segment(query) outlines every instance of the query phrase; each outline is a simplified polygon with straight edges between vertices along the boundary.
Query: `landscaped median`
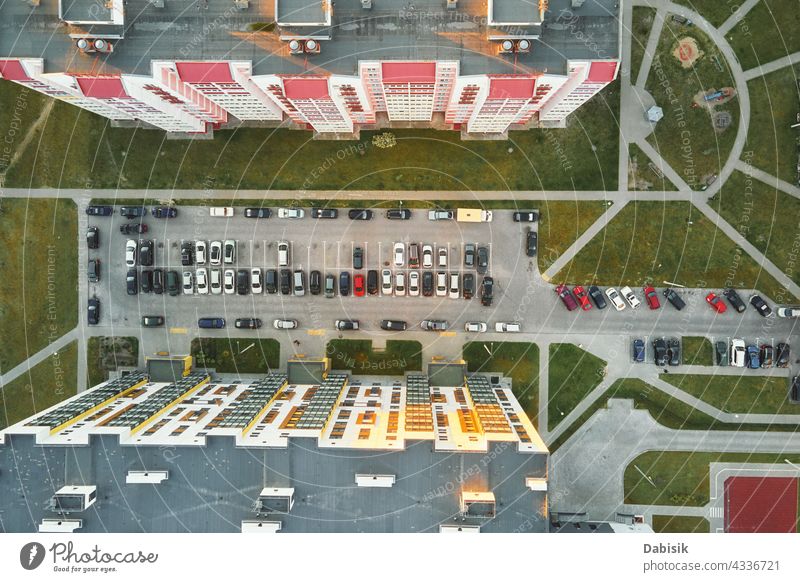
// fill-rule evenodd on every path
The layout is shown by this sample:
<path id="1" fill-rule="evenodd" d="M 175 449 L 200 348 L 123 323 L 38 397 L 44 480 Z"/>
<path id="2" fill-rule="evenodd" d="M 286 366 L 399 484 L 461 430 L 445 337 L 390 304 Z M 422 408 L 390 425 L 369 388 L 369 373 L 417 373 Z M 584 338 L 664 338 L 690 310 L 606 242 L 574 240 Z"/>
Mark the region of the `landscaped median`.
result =
<path id="1" fill-rule="evenodd" d="M 710 527 L 708 520 L 702 517 L 692 516 L 670 515 L 653 515 L 653 521 L 652 525 L 653 529 L 656 533 L 709 533 Z"/>
<path id="2" fill-rule="evenodd" d="M 681 340 L 683 365 L 695 365 L 710 366 L 714 364 L 714 351 L 710 339 L 703 337 L 683 337 Z"/>
<path id="3" fill-rule="evenodd" d="M 386 340 L 385 349 L 374 349 L 372 340 L 351 340 L 337 339 L 329 341 L 326 347 L 326 356 L 331 359 L 331 369 L 342 370 L 349 370 L 353 375 L 401 376 L 408 372 L 422 372 L 422 344 L 417 341 L 393 340 Z"/>
<path id="4" fill-rule="evenodd" d="M 92 387 L 108 379 L 110 371 L 115 371 L 120 367 L 134 367 L 138 366 L 139 342 L 137 337 L 103 336 L 88 337 L 86 349 L 87 369 L 87 379 L 88 387 Z"/>
<path id="5" fill-rule="evenodd" d="M 559 344 L 551 344 L 549 348 L 548 403 L 548 430 L 553 430 L 562 420 L 572 410 L 603 381 L 606 371 L 607 362 L 573 344 L 563 343 Z"/>
<path id="6" fill-rule="evenodd" d="M 196 338 L 191 341 L 191 354 L 195 359 L 196 367 L 214 369 L 220 373 L 250 373 L 265 374 L 280 367 L 280 343 L 274 339 L 260 339 L 230 338 Z"/>
<path id="7" fill-rule="evenodd" d="M 724 412 L 739 414 L 789 414 L 800 415 L 800 405 L 791 403 L 788 397 L 789 384 L 786 376 L 748 375 L 748 370 L 741 375 L 695 375 L 661 374 L 660 379 L 690 394 Z"/>

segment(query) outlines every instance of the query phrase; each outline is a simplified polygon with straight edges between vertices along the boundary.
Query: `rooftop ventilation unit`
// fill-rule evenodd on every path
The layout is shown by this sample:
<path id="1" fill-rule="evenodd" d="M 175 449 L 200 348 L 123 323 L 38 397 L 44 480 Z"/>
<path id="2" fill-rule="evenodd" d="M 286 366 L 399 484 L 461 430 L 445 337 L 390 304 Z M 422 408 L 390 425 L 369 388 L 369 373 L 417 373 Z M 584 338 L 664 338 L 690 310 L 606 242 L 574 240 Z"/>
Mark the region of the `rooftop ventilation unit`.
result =
<path id="1" fill-rule="evenodd" d="M 320 45 L 318 41 L 311 39 L 305 41 L 304 52 L 308 54 L 319 54 L 321 49 L 320 50 Z"/>
<path id="2" fill-rule="evenodd" d="M 372 0 L 361 0 L 361 5 L 363 9 L 368 10 L 372 9 Z"/>
<path id="3" fill-rule="evenodd" d="M 88 53 L 111 53 L 113 50 L 113 45 L 109 41 L 102 39 L 79 38 L 76 42 L 76 46 L 81 52 Z"/>
<path id="4" fill-rule="evenodd" d="M 126 475 L 126 484 L 159 484 L 168 479 L 170 475 L 168 471 L 161 470 L 159 471 L 128 471 Z"/>
<path id="5" fill-rule="evenodd" d="M 515 43 L 511 40 L 504 40 L 500 42 L 499 49 L 499 54 L 510 54 L 515 52 Z"/>
<path id="6" fill-rule="evenodd" d="M 294 488 L 264 488 L 261 492 L 255 504 L 255 512 L 258 514 L 283 513 L 289 513 L 293 507 L 294 495 Z"/>
<path id="7" fill-rule="evenodd" d="M 83 523 L 82 519 L 61 519 L 45 518 L 38 527 L 39 533 L 73 533 L 77 530 L 82 528 Z"/>
<path id="8" fill-rule="evenodd" d="M 294 39 L 289 41 L 288 46 L 289 44 L 289 50 L 291 54 L 302 54 L 304 51 L 304 43 L 299 40 Z"/>
<path id="9" fill-rule="evenodd" d="M 65 486 L 58 490 L 50 500 L 49 506 L 50 510 L 63 514 L 78 512 L 82 512 L 92 506 L 96 500 L 97 493 L 96 486 Z"/>
<path id="10" fill-rule="evenodd" d="M 446 9 L 449 10 L 456 10 L 457 8 L 457 4 L 458 0 L 447 0 L 446 5 Z"/>
<path id="11" fill-rule="evenodd" d="M 243 520 L 241 523 L 241 533 L 276 533 L 282 529 L 282 522 L 278 521 L 252 520 Z"/>
<path id="12" fill-rule="evenodd" d="M 365 474 L 355 474 L 355 482 L 358 487 L 363 487 L 391 488 L 394 484 L 396 479 L 395 475 Z"/>
<path id="13" fill-rule="evenodd" d="M 530 52 L 531 48 L 531 42 L 526 39 L 522 39 L 516 42 L 516 52 L 521 53 L 526 53 Z"/>

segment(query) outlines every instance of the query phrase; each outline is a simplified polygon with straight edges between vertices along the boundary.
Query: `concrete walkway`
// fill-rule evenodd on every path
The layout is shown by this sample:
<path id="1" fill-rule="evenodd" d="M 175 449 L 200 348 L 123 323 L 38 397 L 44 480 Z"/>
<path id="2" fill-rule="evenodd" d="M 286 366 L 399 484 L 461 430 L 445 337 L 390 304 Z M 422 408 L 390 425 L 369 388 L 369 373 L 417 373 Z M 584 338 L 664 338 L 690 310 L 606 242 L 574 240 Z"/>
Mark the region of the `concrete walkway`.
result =
<path id="1" fill-rule="evenodd" d="M 756 179 L 787 194 L 796 198 L 800 199 L 800 188 L 753 166 L 742 160 L 739 160 L 736 165 L 736 168 L 747 175 Z"/>
<path id="2" fill-rule="evenodd" d="M 21 363 L 0 376 L 0 388 L 26 373 L 38 364 L 44 361 L 76 339 L 79 339 L 78 329 L 75 328 L 50 343 L 44 348 Z"/>
<path id="3" fill-rule="evenodd" d="M 721 35 L 727 35 L 734 26 L 739 23 L 760 0 L 746 0 L 743 4 L 738 7 L 734 12 L 718 29 Z"/>
<path id="4" fill-rule="evenodd" d="M 748 81 L 768 74 L 786 67 L 795 65 L 800 63 L 800 52 L 796 52 L 786 56 L 750 69 L 744 72 L 744 78 Z"/>

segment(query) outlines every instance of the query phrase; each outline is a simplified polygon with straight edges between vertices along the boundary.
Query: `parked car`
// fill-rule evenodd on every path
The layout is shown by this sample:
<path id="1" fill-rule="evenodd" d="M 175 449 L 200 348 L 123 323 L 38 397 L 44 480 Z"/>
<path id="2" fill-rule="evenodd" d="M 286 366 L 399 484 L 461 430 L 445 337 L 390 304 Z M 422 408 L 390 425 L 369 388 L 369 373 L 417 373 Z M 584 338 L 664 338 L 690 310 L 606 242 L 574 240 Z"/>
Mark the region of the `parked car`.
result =
<path id="1" fill-rule="evenodd" d="M 141 266 L 152 266 L 154 261 L 154 245 L 153 240 L 147 239 L 143 239 L 139 241 L 139 262 Z"/>
<path id="2" fill-rule="evenodd" d="M 436 210 L 430 210 L 428 213 L 428 219 L 432 221 L 445 220 L 452 220 L 454 217 L 454 212 L 451 210 L 446 210 L 438 209 Z"/>
<path id="3" fill-rule="evenodd" d="M 224 245 L 224 264 L 231 264 L 235 263 L 236 259 L 236 240 L 225 240 Z"/>
<path id="4" fill-rule="evenodd" d="M 239 269 L 236 274 L 236 289 L 238 295 L 247 295 L 250 289 L 251 284 L 250 275 L 250 271 L 247 269 Z"/>
<path id="5" fill-rule="evenodd" d="M 773 346 L 766 344 L 762 344 L 760 347 L 760 362 L 761 368 L 770 368 L 773 366 L 774 350 Z"/>
<path id="6" fill-rule="evenodd" d="M 380 324 L 381 329 L 388 331 L 405 331 L 407 328 L 407 322 L 400 320 L 390 320 L 386 319 L 381 321 Z"/>
<path id="7" fill-rule="evenodd" d="M 147 269 L 143 269 L 141 273 L 140 282 L 140 289 L 141 293 L 150 293 L 152 290 L 152 270 Z"/>
<path id="8" fill-rule="evenodd" d="M 730 364 L 734 367 L 744 367 L 746 363 L 746 359 L 747 353 L 744 341 L 737 338 L 731 339 L 730 354 Z"/>
<path id="9" fill-rule="evenodd" d="M 464 267 L 470 269 L 474 268 L 476 260 L 476 245 L 473 243 L 466 243 L 464 246 Z"/>
<path id="10" fill-rule="evenodd" d="M 408 276 L 408 290 L 409 296 L 419 296 L 420 292 L 420 276 L 419 272 L 415 271 L 411 271 Z"/>
<path id="11" fill-rule="evenodd" d="M 322 290 L 322 276 L 320 270 L 312 270 L 309 275 L 309 290 L 312 295 L 319 295 Z"/>
<path id="12" fill-rule="evenodd" d="M 405 263 L 405 244 L 401 242 L 396 242 L 393 246 L 393 263 L 395 267 L 403 267 Z"/>
<path id="13" fill-rule="evenodd" d="M 673 289 L 669 288 L 664 289 L 663 293 L 666 299 L 672 304 L 675 309 L 679 311 L 683 309 L 686 305 L 680 295 Z"/>
<path id="14" fill-rule="evenodd" d="M 336 277 L 332 274 L 328 273 L 325 277 L 324 286 L 324 294 L 326 298 L 332 298 L 335 296 L 336 286 Z"/>
<path id="15" fill-rule="evenodd" d="M 465 325 L 465 332 L 472 333 L 482 333 L 487 331 L 487 324 L 484 322 L 467 322 Z"/>
<path id="16" fill-rule="evenodd" d="M 759 295 L 753 294 L 750 298 L 750 303 L 757 311 L 762 317 L 769 317 L 773 315 L 772 309 L 768 305 Z"/>
<path id="17" fill-rule="evenodd" d="M 233 269 L 225 269 L 223 275 L 223 289 L 225 294 L 234 294 L 235 290 L 235 273 Z"/>
<path id="18" fill-rule="evenodd" d="M 294 271 L 293 278 L 293 293 L 295 297 L 300 297 L 305 295 L 305 288 L 306 284 L 305 277 L 305 272 L 300 269 Z"/>
<path id="19" fill-rule="evenodd" d="M 87 244 L 88 249 L 95 249 L 99 248 L 100 240 L 99 229 L 95 226 L 89 226 L 87 230 L 87 236 L 86 234 Z"/>
<path id="20" fill-rule="evenodd" d="M 120 215 L 127 219 L 131 219 L 139 217 L 143 217 L 147 215 L 147 209 L 144 207 L 132 207 L 124 206 L 120 208 Z"/>
<path id="21" fill-rule="evenodd" d="M 644 362 L 645 358 L 645 345 L 644 340 L 637 338 L 632 341 L 632 355 L 634 362 L 640 363 Z"/>
<path id="22" fill-rule="evenodd" d="M 715 344 L 715 348 L 716 362 L 718 366 L 729 366 L 728 348 L 729 349 L 727 341 L 716 341 Z"/>
<path id="23" fill-rule="evenodd" d="M 222 241 L 211 241 L 209 248 L 209 262 L 211 266 L 220 266 L 222 263 Z"/>
<path id="24" fill-rule="evenodd" d="M 181 266 L 189 266 L 193 265 L 194 261 L 194 249 L 192 243 L 188 241 L 183 241 L 180 248 L 181 256 Z"/>
<path id="25" fill-rule="evenodd" d="M 562 284 L 556 287 L 555 291 L 567 309 L 569 311 L 573 311 L 578 307 L 578 303 L 574 296 L 570 290 L 566 285 Z"/>
<path id="26" fill-rule="evenodd" d="M 451 273 L 449 277 L 449 298 L 454 299 L 458 299 L 460 296 L 460 276 L 456 273 Z"/>
<path id="27" fill-rule="evenodd" d="M 280 241 L 277 246 L 278 250 L 278 267 L 288 267 L 290 260 L 290 249 L 288 241 Z"/>
<path id="28" fill-rule="evenodd" d="M 162 218 L 166 219 L 170 218 L 174 218 L 178 215 L 177 209 L 173 207 L 162 206 L 152 208 L 151 215 L 155 218 Z"/>
<path id="29" fill-rule="evenodd" d="M 521 323 L 517 322 L 497 322 L 495 325 L 495 331 L 499 333 L 517 333 L 522 331 Z"/>
<path id="30" fill-rule="evenodd" d="M 305 212 L 303 209 L 295 208 L 288 208 L 282 207 L 278 209 L 278 217 L 282 219 L 301 219 L 305 217 Z"/>
<path id="31" fill-rule="evenodd" d="M 217 295 L 222 293 L 222 273 L 221 269 L 215 268 L 211 268 L 209 271 L 209 282 L 210 290 L 211 294 Z"/>
<path id="32" fill-rule="evenodd" d="M 138 247 L 137 242 L 132 239 L 128 239 L 126 243 L 125 252 L 125 258 L 126 266 L 130 268 L 136 266 Z"/>
<path id="33" fill-rule="evenodd" d="M 89 283 L 96 283 L 100 281 L 100 259 L 95 258 L 88 261 L 87 277 Z"/>
<path id="34" fill-rule="evenodd" d="M 781 342 L 783 343 L 778 343 L 776 351 L 775 365 L 780 368 L 788 368 L 790 361 L 790 348 L 789 344 Z"/>
<path id="35" fill-rule="evenodd" d="M 591 303 L 586 292 L 582 286 L 579 285 L 574 287 L 572 291 L 574 296 L 577 300 L 580 305 L 581 309 L 585 311 L 589 311 L 592 307 Z"/>
<path id="36" fill-rule="evenodd" d="M 164 287 L 163 274 L 163 270 L 158 268 L 157 268 L 152 271 L 152 275 L 153 279 L 152 282 L 153 292 L 156 294 L 163 294 Z"/>
<path id="37" fill-rule="evenodd" d="M 198 268 L 195 273 L 195 283 L 198 294 L 204 295 L 208 294 L 207 272 L 207 268 Z"/>
<path id="38" fill-rule="evenodd" d="M 432 245 L 426 244 L 422 246 L 422 268 L 433 268 L 433 249 Z M 465 261 L 466 259 L 466 253 L 465 255 Z"/>
<path id="39" fill-rule="evenodd" d="M 418 243 L 409 243 L 408 248 L 408 266 L 414 269 L 418 269 L 420 265 L 419 252 L 419 247 Z"/>
<path id="40" fill-rule="evenodd" d="M 756 369 L 760 368 L 759 349 L 754 345 L 747 345 L 747 366 L 752 369 Z"/>
<path id="41" fill-rule="evenodd" d="M 146 315 L 142 317 L 141 322 L 142 327 L 150 328 L 155 327 L 160 327 L 164 325 L 165 320 L 163 316 L 157 315 Z"/>
<path id="42" fill-rule="evenodd" d="M 284 330 L 296 329 L 298 326 L 297 320 L 291 319 L 276 319 L 272 322 L 275 329 Z"/>
<path id="43" fill-rule="evenodd" d="M 535 257 L 537 253 L 538 245 L 538 233 L 532 230 L 528 230 L 526 237 L 526 256 L 531 257 Z"/>
<path id="44" fill-rule="evenodd" d="M 351 209 L 348 213 L 348 217 L 353 220 L 371 220 L 373 217 L 373 211 L 369 209 Z"/>
<path id="45" fill-rule="evenodd" d="M 184 271 L 182 275 L 182 287 L 184 295 L 192 295 L 194 292 L 194 274 L 190 271 Z"/>
<path id="46" fill-rule="evenodd" d="M 462 288 L 462 295 L 464 299 L 469 300 L 473 298 L 475 291 L 475 275 L 471 273 L 466 273 L 463 275 Z"/>
<path id="47" fill-rule="evenodd" d="M 633 290 L 628 286 L 624 286 L 620 291 L 622 295 L 625 299 L 628 304 L 632 309 L 636 309 L 640 306 L 640 302 L 633 292 Z"/>
<path id="48" fill-rule="evenodd" d="M 778 307 L 776 311 L 778 316 L 782 318 L 796 318 L 800 317 L 800 308 L 796 307 Z"/>
<path id="49" fill-rule="evenodd" d="M 350 288 L 351 282 L 350 277 L 350 273 L 346 271 L 342 271 L 339 276 L 339 292 L 340 296 L 349 296 L 350 292 Z"/>
<path id="50" fill-rule="evenodd" d="M 335 320 L 335 328 L 340 331 L 351 330 L 359 330 L 360 325 L 358 320 Z"/>
<path id="51" fill-rule="evenodd" d="M 85 210 L 86 214 L 90 216 L 109 216 L 113 215 L 113 207 L 104 205 L 90 205 Z"/>
<path id="52" fill-rule="evenodd" d="M 668 359 L 667 346 L 666 341 L 662 338 L 658 338 L 653 341 L 654 357 L 654 362 L 656 366 L 662 367 L 667 365 L 667 357 Z"/>
<path id="53" fill-rule="evenodd" d="M 422 292 L 423 296 L 428 297 L 432 296 L 434 293 L 434 279 L 432 271 L 424 271 L 422 274 Z"/>
<path id="54" fill-rule="evenodd" d="M 125 235 L 136 234 L 142 234 L 148 232 L 148 225 L 141 223 L 122 223 L 119 228 L 120 233 Z"/>
<path id="55" fill-rule="evenodd" d="M 444 320 L 424 320 L 420 323 L 420 327 L 424 330 L 433 331 L 444 331 L 448 329 L 448 322 Z"/>
<path id="56" fill-rule="evenodd" d="M 365 280 L 363 274 L 355 274 L 353 278 L 353 290 L 354 296 L 361 297 L 365 296 Z"/>
<path id="57" fill-rule="evenodd" d="M 377 295 L 379 290 L 379 274 L 377 270 L 372 269 L 367 272 L 367 293 L 370 295 Z"/>
<path id="58" fill-rule="evenodd" d="M 478 274 L 482 275 L 486 274 L 488 269 L 489 259 L 488 247 L 480 245 L 482 246 L 478 246 L 477 253 L 477 270 Z"/>
<path id="59" fill-rule="evenodd" d="M 244 209 L 244 217 L 249 218 L 266 219 L 271 217 L 272 212 L 269 208 L 259 207 L 249 207 Z"/>
<path id="60" fill-rule="evenodd" d="M 195 261 L 197 265 L 205 265 L 207 260 L 207 246 L 205 241 L 196 241 L 195 246 Z"/>
<path id="61" fill-rule="evenodd" d="M 138 294 L 138 274 L 136 269 L 128 269 L 126 276 L 126 282 L 127 294 L 133 296 Z"/>
<path id="62" fill-rule="evenodd" d="M 538 215 L 536 211 L 530 210 L 523 210 L 521 211 L 517 211 L 512 213 L 512 218 L 514 222 L 528 222 L 532 223 L 538 221 Z"/>
<path id="63" fill-rule="evenodd" d="M 656 290 L 651 286 L 645 286 L 643 289 L 644 296 L 649 308 L 652 310 L 659 309 L 660 307 L 660 302 Z"/>
<path id="64" fill-rule="evenodd" d="M 719 314 L 724 313 L 727 309 L 721 298 L 714 293 L 710 291 L 705 298 L 706 302 Z"/>
<path id="65" fill-rule="evenodd" d="M 412 214 L 411 210 L 404 208 L 398 209 L 390 209 L 386 210 L 385 215 L 386 218 L 392 220 L 406 220 L 410 219 Z"/>
<path id="66" fill-rule="evenodd" d="M 203 317 L 198 320 L 198 327 L 205 329 L 221 329 L 225 327 L 225 319 L 220 317 Z"/>
<path id="67" fill-rule="evenodd" d="M 385 296 L 391 295 L 393 290 L 393 286 L 391 274 L 391 270 L 385 269 L 381 273 L 381 279 L 382 295 Z"/>
<path id="68" fill-rule="evenodd" d="M 739 295 L 734 289 L 730 288 L 723 289 L 723 294 L 728 301 L 735 310 L 740 313 L 744 312 L 746 309 L 746 305 Z"/>
<path id="69" fill-rule="evenodd" d="M 165 275 L 166 287 L 167 292 L 171 296 L 177 296 L 180 291 L 180 283 L 178 271 L 174 270 L 168 270 Z"/>
<path id="70" fill-rule="evenodd" d="M 394 290 L 395 296 L 405 296 L 405 273 L 399 272 L 395 273 Z"/>
<path id="71" fill-rule="evenodd" d="M 447 276 L 445 272 L 436 272 L 436 288 L 435 292 L 437 297 L 445 297 L 447 294 Z"/>
<path id="72" fill-rule="evenodd" d="M 265 289 L 268 294 L 273 294 L 277 293 L 278 289 L 278 271 L 275 269 L 266 269 L 264 277 L 264 285 Z"/>
<path id="73" fill-rule="evenodd" d="M 260 294 L 263 292 L 262 277 L 261 269 L 256 267 L 250 269 L 250 287 L 251 293 L 256 294 Z"/>
<path id="74" fill-rule="evenodd" d="M 605 293 L 608 298 L 616 310 L 619 311 L 625 310 L 626 306 L 621 297 L 618 291 L 614 287 L 610 287 L 606 289 Z"/>
<path id="75" fill-rule="evenodd" d="M 235 320 L 235 327 L 238 329 L 258 329 L 262 327 L 262 320 L 258 318 L 239 318 Z"/>
<path id="76" fill-rule="evenodd" d="M 353 250 L 353 268 L 358 270 L 363 268 L 363 259 L 364 253 L 362 247 L 355 247 Z"/>
<path id="77" fill-rule="evenodd" d="M 797 375 L 792 379 L 790 387 L 789 395 L 791 402 L 796 403 L 800 403 L 800 375 Z"/>
<path id="78" fill-rule="evenodd" d="M 438 268 L 447 268 L 448 256 L 448 247 L 440 247 L 437 252 L 437 262 Z"/>
<path id="79" fill-rule="evenodd" d="M 604 297 L 602 292 L 598 286 L 593 285 L 588 288 L 588 293 L 597 308 L 601 310 L 606 308 L 607 304 Z"/>
<path id="80" fill-rule="evenodd" d="M 681 364 L 681 341 L 677 338 L 671 338 L 667 341 L 669 364 L 671 366 L 677 366 Z"/>
<path id="81" fill-rule="evenodd" d="M 483 278 L 481 290 L 481 304 L 486 307 L 491 306 L 493 301 L 493 289 L 494 283 L 492 277 L 487 276 Z"/>
<path id="82" fill-rule="evenodd" d="M 312 210 L 312 217 L 318 219 L 334 219 L 338 218 L 338 210 L 334 208 L 327 208 L 314 207 Z"/>

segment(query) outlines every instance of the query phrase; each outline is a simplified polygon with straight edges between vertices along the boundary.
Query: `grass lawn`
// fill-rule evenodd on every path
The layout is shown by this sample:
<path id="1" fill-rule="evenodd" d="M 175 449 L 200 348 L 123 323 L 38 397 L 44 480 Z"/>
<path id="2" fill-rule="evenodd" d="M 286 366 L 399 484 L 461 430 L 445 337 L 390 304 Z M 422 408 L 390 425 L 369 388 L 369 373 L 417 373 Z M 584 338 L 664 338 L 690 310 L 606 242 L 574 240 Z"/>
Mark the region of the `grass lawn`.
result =
<path id="1" fill-rule="evenodd" d="M 111 128 L 104 119 L 63 103 L 56 103 L 46 124 L 7 175 L 7 186 L 58 186 L 66 188 L 172 188 L 225 189 L 466 190 L 617 189 L 619 85 L 614 83 L 584 106 L 571 118 L 567 129 L 511 131 L 509 141 L 461 141 L 458 132 L 426 130 L 390 130 L 397 138 L 397 146 L 383 149 L 372 146 L 373 132 L 363 132 L 359 141 L 313 140 L 311 132 L 282 129 L 243 128 L 216 132 L 213 140 L 168 140 L 162 131 Z M 0 102 L 13 102 L 20 88 L 4 81 L 0 85 Z"/>
<path id="2" fill-rule="evenodd" d="M 716 27 L 718 27 L 726 21 L 740 5 L 744 3 L 744 0 L 734 0 L 730 2 L 726 0 L 672 0 L 677 4 L 685 6 L 698 13 Z"/>
<path id="3" fill-rule="evenodd" d="M 138 365 L 139 341 L 137 337 L 104 336 L 88 337 L 86 350 L 88 386 L 92 387 L 108 379 L 109 371 L 113 371 L 120 367 L 132 367 Z"/>
<path id="4" fill-rule="evenodd" d="M 646 139 L 685 181 L 694 189 L 700 189 L 709 177 L 718 173 L 726 161 L 735 140 L 739 116 L 739 105 L 737 97 L 715 107 L 717 112 L 726 111 L 732 115 L 731 125 L 720 134 L 715 131 L 711 116 L 705 108 L 691 108 L 693 99 L 698 93 L 725 87 L 736 87 L 724 58 L 711 39 L 695 27 L 687 27 L 668 20 L 665 24 L 646 86 L 658 105 L 664 109 L 664 118 L 658 122 L 655 131 Z M 695 39 L 702 54 L 691 69 L 683 69 L 679 61 L 672 54 L 679 40 L 687 36 Z"/>
<path id="5" fill-rule="evenodd" d="M 537 428 L 539 388 L 539 347 L 535 343 L 519 342 L 492 342 L 474 341 L 463 344 L 463 357 L 467 364 L 469 372 L 476 372 L 489 373 L 493 372 L 500 373 L 512 379 L 512 391 L 533 425 Z M 484 346 L 491 352 L 491 356 L 486 350 Z"/>
<path id="6" fill-rule="evenodd" d="M 403 375 L 406 371 L 417 372 L 422 370 L 422 345 L 419 341 L 387 340 L 385 350 L 373 350 L 372 340 L 344 340 L 338 339 L 329 341 L 326 347 L 326 354 L 331 360 L 331 369 L 342 370 L 348 370 L 355 375 Z"/>
<path id="7" fill-rule="evenodd" d="M 642 454 L 632 461 L 625 470 L 624 479 L 625 503 L 636 504 L 702 506 L 708 504 L 710 493 L 710 484 L 709 465 L 713 462 L 766 463 L 785 464 L 785 459 L 795 464 L 800 463 L 800 455 L 783 453 L 772 454 L 768 453 L 736 453 L 652 451 Z M 634 464 L 655 482 L 655 488 L 635 469 Z"/>
<path id="8" fill-rule="evenodd" d="M 683 337 L 681 341 L 682 343 L 682 355 L 683 363 L 687 365 L 695 365 L 710 366 L 714 365 L 714 358 L 713 347 L 709 339 L 702 337 Z"/>
<path id="9" fill-rule="evenodd" d="M 548 429 L 552 430 L 561 422 L 562 418 L 574 409 L 604 378 L 607 362 L 573 344 L 564 343 L 562 344 L 551 344 L 549 350 L 549 368 L 548 389 L 549 393 L 548 410 Z"/>
<path id="10" fill-rule="evenodd" d="M 653 515 L 653 530 L 657 533 L 710 533 L 710 526 L 708 520 L 702 517 L 690 516 Z"/>
<path id="11" fill-rule="evenodd" d="M 538 229 L 538 249 L 537 253 L 540 271 L 544 272 L 588 228 L 601 217 L 609 207 L 608 203 L 601 201 L 544 201 L 539 202 L 540 215 Z"/>
<path id="12" fill-rule="evenodd" d="M 0 279 L 0 328 L 3 332 L 3 340 L 0 344 L 0 373 L 6 372 L 76 326 L 78 314 L 77 279 L 77 212 L 75 204 L 71 200 L 2 198 L 0 202 L 0 268 L 4 276 Z"/>
<path id="13" fill-rule="evenodd" d="M 630 76 L 632 83 L 636 82 L 639 72 L 656 12 L 656 9 L 644 6 L 633 6 L 632 27 Z"/>
<path id="14" fill-rule="evenodd" d="M 670 202 L 632 201 L 564 267 L 554 280 L 578 284 L 620 285 L 625 283 L 636 287 L 651 281 L 657 285 L 666 279 L 690 287 L 717 287 L 732 286 L 746 289 L 755 288 L 772 298 L 781 297 L 792 298 L 791 294 L 745 254 L 709 220 L 689 202 L 677 201 Z"/>
<path id="15" fill-rule="evenodd" d="M 797 262 L 798 243 L 800 235 L 800 200 L 778 190 L 740 172 L 735 172 L 710 203 L 726 221 L 738 229 L 741 234 L 796 283 L 800 284 L 800 269 Z M 776 298 L 780 303 L 791 302 L 789 298 L 783 300 Z"/>
<path id="16" fill-rule="evenodd" d="M 195 358 L 196 366 L 201 367 L 214 368 L 219 373 L 266 373 L 280 366 L 280 343 L 274 339 L 203 338 L 194 338 L 191 343 L 191 353 Z"/>
<path id="17" fill-rule="evenodd" d="M 800 407 L 789 402 L 788 395 L 788 380 L 784 377 L 762 376 L 694 375 L 662 374 L 659 378 L 671 384 L 725 412 L 736 413 L 800 414 Z"/>
<path id="18" fill-rule="evenodd" d="M 677 191 L 676 187 L 664 174 L 660 175 L 649 165 L 652 163 L 650 159 L 641 149 L 638 145 L 631 143 L 629 146 L 629 175 L 628 177 L 629 189 L 634 190 L 638 190 Z"/>
<path id="19" fill-rule="evenodd" d="M 59 352 L 41 362 L 22 375 L 0 388 L 0 430 L 73 396 L 77 393 L 77 365 L 78 349 L 77 342 L 73 341 Z"/>
<path id="20" fill-rule="evenodd" d="M 728 39 L 744 70 L 768 63 L 800 50 L 800 9 L 796 0 L 760 0 L 728 34 Z"/>
<path id="21" fill-rule="evenodd" d="M 800 66 L 783 68 L 747 82 L 751 101 L 751 119 L 744 154 L 750 151 L 749 162 L 754 166 L 793 184 L 797 183 L 798 177 L 796 168 L 800 132 L 789 127 L 797 121 L 796 117 L 800 109 L 797 81 L 800 76 Z"/>

